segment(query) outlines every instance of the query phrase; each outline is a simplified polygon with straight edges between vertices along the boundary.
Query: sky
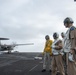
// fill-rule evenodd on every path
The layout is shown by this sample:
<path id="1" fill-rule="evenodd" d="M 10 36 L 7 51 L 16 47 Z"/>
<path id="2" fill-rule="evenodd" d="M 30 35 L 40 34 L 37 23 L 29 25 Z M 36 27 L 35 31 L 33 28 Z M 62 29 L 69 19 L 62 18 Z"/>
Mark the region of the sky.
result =
<path id="1" fill-rule="evenodd" d="M 4 37 L 9 38 L 11 39 L 7 41 L 2 41 L 2 43 L 11 44 L 12 42 L 19 43 L 34 43 L 34 45 L 20 46 L 19 48 L 19 46 L 14 49 L 20 52 L 42 52 L 44 48 L 45 40 L 45 35 L 49 35 L 52 40 L 53 38 L 52 36 L 54 32 L 60 33 L 59 34 L 59 36 L 61 32 L 66 32 L 67 29 L 64 27 L 63 20 L 67 17 L 71 17 L 74 21 L 74 27 L 76 23 L 76 2 L 73 1 L 75 0 L 0 0 L 0 37 Z"/>

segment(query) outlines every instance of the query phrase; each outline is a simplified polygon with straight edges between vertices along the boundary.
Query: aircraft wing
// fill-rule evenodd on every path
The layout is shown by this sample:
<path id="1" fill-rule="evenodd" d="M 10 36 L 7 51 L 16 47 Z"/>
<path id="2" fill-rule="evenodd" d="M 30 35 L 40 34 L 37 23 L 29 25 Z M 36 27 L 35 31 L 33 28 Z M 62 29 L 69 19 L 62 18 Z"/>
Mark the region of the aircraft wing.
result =
<path id="1" fill-rule="evenodd" d="M 34 43 L 27 43 L 25 44 L 15 44 L 15 46 L 19 46 L 26 45 L 34 45 Z"/>
<path id="2" fill-rule="evenodd" d="M 0 38 L 0 40 L 9 40 L 9 38 Z"/>

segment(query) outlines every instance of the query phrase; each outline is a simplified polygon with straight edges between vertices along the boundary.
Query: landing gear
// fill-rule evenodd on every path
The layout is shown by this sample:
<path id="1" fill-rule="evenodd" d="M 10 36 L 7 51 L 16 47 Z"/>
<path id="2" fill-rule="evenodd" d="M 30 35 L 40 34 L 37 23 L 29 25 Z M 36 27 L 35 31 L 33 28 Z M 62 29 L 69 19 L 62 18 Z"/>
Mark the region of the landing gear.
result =
<path id="1" fill-rule="evenodd" d="M 11 50 L 8 50 L 8 54 L 12 53 L 11 52 Z"/>

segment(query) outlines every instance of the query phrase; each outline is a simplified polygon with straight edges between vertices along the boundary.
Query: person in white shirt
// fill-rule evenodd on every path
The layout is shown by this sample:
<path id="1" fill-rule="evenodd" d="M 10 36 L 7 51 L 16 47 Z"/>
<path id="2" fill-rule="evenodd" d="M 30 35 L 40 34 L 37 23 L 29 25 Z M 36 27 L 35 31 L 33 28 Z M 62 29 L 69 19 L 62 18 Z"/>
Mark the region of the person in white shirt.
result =
<path id="1" fill-rule="evenodd" d="M 62 59 L 62 48 L 63 44 L 62 46 L 62 40 L 59 39 L 59 34 L 55 32 L 53 35 L 54 41 L 52 45 L 52 51 L 53 55 L 52 64 L 52 75 L 56 75 L 57 73 L 57 71 L 59 71 L 58 74 L 63 75 L 65 75 L 63 64 Z"/>

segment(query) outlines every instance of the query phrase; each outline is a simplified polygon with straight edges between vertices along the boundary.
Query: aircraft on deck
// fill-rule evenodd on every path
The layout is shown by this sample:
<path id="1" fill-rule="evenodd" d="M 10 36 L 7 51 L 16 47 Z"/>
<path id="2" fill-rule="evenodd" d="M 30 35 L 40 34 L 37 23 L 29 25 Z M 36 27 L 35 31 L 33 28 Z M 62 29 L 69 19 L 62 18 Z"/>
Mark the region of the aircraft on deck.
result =
<path id="1" fill-rule="evenodd" d="M 7 44 L 3 44 L 2 45 L 1 40 L 9 40 L 9 38 L 0 38 L 0 51 L 8 51 L 8 54 L 11 53 L 12 49 L 13 51 L 16 46 L 17 46 L 30 45 L 34 45 L 34 43 L 32 43 L 20 44 L 13 43 L 9 45 Z"/>

